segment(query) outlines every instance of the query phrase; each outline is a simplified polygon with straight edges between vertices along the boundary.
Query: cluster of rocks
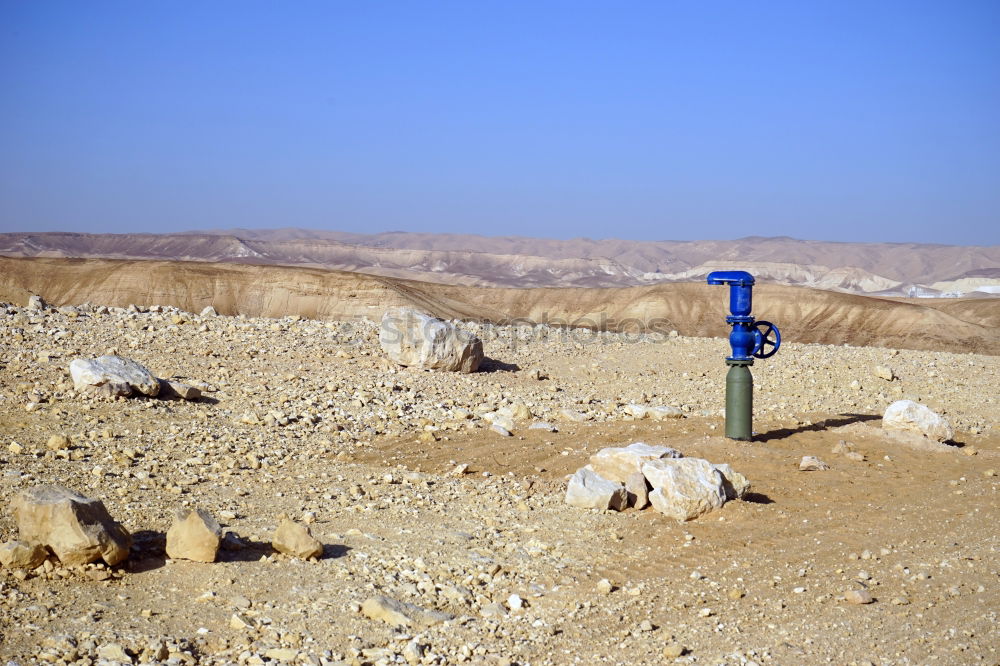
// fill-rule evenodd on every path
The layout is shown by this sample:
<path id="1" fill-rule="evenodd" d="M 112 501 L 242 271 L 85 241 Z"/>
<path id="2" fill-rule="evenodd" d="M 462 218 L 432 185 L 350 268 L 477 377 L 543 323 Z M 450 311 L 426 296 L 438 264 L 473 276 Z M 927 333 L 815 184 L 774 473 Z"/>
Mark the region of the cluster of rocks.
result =
<path id="1" fill-rule="evenodd" d="M 79 567 L 101 560 L 109 566 L 119 565 L 129 557 L 133 537 L 121 524 L 110 516 L 102 501 L 89 498 L 68 488 L 57 485 L 38 485 L 22 491 L 14 497 L 10 508 L 18 529 L 18 538 L 0 544 L 0 563 L 9 569 L 33 570 L 43 566 L 51 553 L 64 567 Z M 206 562 L 215 562 L 223 539 L 222 528 L 213 516 L 204 509 L 183 508 L 177 511 L 172 524 L 166 534 L 166 553 L 170 558 Z M 278 552 L 301 559 L 318 559 L 323 554 L 323 545 L 313 537 L 308 527 L 285 518 L 275 532 L 271 547 Z M 239 539 L 234 534 L 226 533 L 232 539 Z"/>
<path id="2" fill-rule="evenodd" d="M 569 478 L 565 498 L 566 503 L 576 507 L 620 511 L 628 507 L 642 509 L 651 504 L 656 511 L 682 522 L 695 518 L 720 507 L 728 500 L 743 499 L 750 489 L 750 482 L 727 464 L 713 464 L 703 459 L 684 457 L 678 450 L 663 446 L 652 446 L 642 442 L 636 442 L 624 447 L 610 447 L 602 449 L 590 457 L 589 464 L 581 468 Z"/>

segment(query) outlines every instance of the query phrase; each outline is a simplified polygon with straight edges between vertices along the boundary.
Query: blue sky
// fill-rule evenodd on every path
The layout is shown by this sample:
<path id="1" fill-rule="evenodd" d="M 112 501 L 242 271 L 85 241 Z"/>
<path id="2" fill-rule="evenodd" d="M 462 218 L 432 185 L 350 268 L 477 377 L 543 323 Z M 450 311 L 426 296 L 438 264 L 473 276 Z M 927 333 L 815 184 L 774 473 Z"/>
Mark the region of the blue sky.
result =
<path id="1" fill-rule="evenodd" d="M 0 0 L 0 231 L 159 232 L 211 228 L 292 226 L 359 231 L 407 230 L 555 237 L 698 239 L 780 235 L 823 240 L 999 244 L 1000 235 L 1000 2 L 690 2 L 494 1 L 430 2 L 158 2 Z"/>

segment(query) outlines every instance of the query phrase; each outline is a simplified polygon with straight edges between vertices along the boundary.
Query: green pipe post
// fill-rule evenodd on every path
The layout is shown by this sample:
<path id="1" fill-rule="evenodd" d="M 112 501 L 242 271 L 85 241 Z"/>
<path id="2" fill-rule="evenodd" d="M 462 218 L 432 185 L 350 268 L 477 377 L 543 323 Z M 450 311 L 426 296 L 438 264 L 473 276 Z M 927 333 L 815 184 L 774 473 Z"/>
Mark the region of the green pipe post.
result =
<path id="1" fill-rule="evenodd" d="M 735 361 L 727 359 L 727 363 L 730 367 L 726 380 L 726 405 L 725 409 L 726 425 L 726 437 L 734 440 L 749 441 L 752 437 L 753 395 L 753 378 L 748 366 L 753 364 L 753 360 L 748 361 Z"/>

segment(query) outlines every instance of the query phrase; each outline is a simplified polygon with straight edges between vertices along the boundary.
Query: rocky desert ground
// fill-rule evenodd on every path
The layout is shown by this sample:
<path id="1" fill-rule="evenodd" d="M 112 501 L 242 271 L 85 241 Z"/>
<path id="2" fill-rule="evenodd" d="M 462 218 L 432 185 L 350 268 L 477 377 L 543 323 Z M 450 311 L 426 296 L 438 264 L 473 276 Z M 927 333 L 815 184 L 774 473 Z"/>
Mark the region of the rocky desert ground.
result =
<path id="1" fill-rule="evenodd" d="M 486 357 L 478 372 L 462 374 L 401 367 L 384 356 L 375 321 L 199 315 L 152 303 L 125 308 L 88 305 L 30 308 L 21 302 L 0 306 L 0 469 L 0 542 L 19 536 L 9 506 L 21 492 L 54 483 L 100 501 L 133 537 L 130 555 L 119 565 L 66 566 L 53 557 L 34 570 L 0 568 L 0 658 L 12 663 L 410 664 L 931 664 L 1000 663 L 998 495 L 997 356 L 979 354 L 786 342 L 776 357 L 755 364 L 755 441 L 735 442 L 722 437 L 726 341 L 721 338 L 463 323 L 482 340 Z M 728 464 L 751 481 L 751 493 L 695 520 L 679 523 L 650 509 L 584 510 L 565 504 L 566 479 L 600 449 L 634 442 L 671 446 L 686 455 Z M 108 354 L 134 359 L 161 378 L 201 388 L 201 398 L 111 397 L 75 390 L 68 370 L 71 361 Z M 888 404 L 902 397 L 921 402 L 949 420 L 956 433 L 947 446 L 925 447 L 890 436 L 879 420 Z M 177 510 L 196 508 L 212 514 L 224 533 L 217 561 L 207 563 L 167 557 L 165 536 Z M 302 560 L 275 551 L 270 542 L 285 519 L 306 526 L 322 544 L 322 555 Z M 819 457 L 829 469 L 800 472 L 802 456 Z M 505 416 L 509 437 L 492 427 L 490 414 Z M 640 418 L 647 407 L 660 407 L 673 418 Z"/>

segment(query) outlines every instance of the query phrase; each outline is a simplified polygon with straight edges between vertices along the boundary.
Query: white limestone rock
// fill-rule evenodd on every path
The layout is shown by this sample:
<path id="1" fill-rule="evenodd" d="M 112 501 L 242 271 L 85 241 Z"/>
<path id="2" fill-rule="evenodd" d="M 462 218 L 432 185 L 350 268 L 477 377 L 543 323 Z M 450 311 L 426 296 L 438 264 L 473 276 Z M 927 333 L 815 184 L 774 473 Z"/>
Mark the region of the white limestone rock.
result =
<path id="1" fill-rule="evenodd" d="M 105 388 L 115 395 L 129 396 L 134 391 L 150 396 L 157 396 L 160 390 L 160 382 L 147 368 L 133 360 L 118 356 L 102 356 L 94 359 L 75 359 L 70 364 L 69 369 L 76 390 L 81 391 Z"/>
<path id="2" fill-rule="evenodd" d="M 397 307 L 387 310 L 382 318 L 379 334 L 379 341 L 383 350 L 391 360 L 401 365 L 429 369 L 471 373 L 477 370 L 484 357 L 482 342 L 479 338 L 453 324 L 409 308 Z"/>
<path id="3" fill-rule="evenodd" d="M 624 483 L 632 473 L 641 473 L 642 465 L 648 461 L 664 458 L 682 458 L 682 453 L 670 447 L 649 445 L 643 442 L 636 442 L 624 447 L 609 447 L 602 449 L 591 456 L 589 460 L 590 466 L 596 473 L 605 478 L 610 480 Z"/>
<path id="4" fill-rule="evenodd" d="M 954 435 L 953 429 L 949 422 L 926 406 L 910 400 L 898 400 L 889 405 L 884 414 L 882 424 L 883 429 L 890 431 L 899 431 L 916 433 L 938 442 L 943 442 L 953 439 Z"/>
<path id="5" fill-rule="evenodd" d="M 654 489 L 649 498 L 654 509 L 681 522 L 690 520 L 720 507 L 726 502 L 726 493 L 722 474 L 708 461 L 696 458 L 682 458 L 678 459 L 660 459 L 645 463 L 642 467 L 642 472 Z"/>
<path id="6" fill-rule="evenodd" d="M 202 309 L 200 313 L 200 317 L 214 317 L 219 314 L 213 306 L 209 305 Z"/>
<path id="7" fill-rule="evenodd" d="M 47 305 L 43 299 L 39 296 L 34 294 L 29 297 L 27 304 L 27 309 L 32 310 L 41 310 L 46 309 Z"/>
<path id="8" fill-rule="evenodd" d="M 727 501 L 738 499 L 742 501 L 749 492 L 751 488 L 751 482 L 742 474 L 734 471 L 729 464 L 713 464 L 713 467 L 723 476 L 723 486 L 726 496 Z"/>
<path id="9" fill-rule="evenodd" d="M 579 469 L 569 480 L 565 500 L 567 504 L 581 508 L 605 509 L 622 510 L 627 506 L 627 492 L 623 484 L 606 479 L 596 473 L 588 466 Z"/>
<path id="10" fill-rule="evenodd" d="M 817 457 L 808 455 L 802 458 L 799 464 L 799 471 L 822 471 L 830 469 L 829 465 Z"/>
<path id="11" fill-rule="evenodd" d="M 12 502 L 11 509 L 18 527 L 20 540 L 41 544 L 49 548 L 64 565 L 71 566 L 86 564 L 102 559 L 109 565 L 116 565 L 128 557 L 132 540 L 130 534 L 118 523 L 112 519 L 101 501 L 88 498 L 62 486 L 54 485 L 44 485 L 30 488 L 19 493 Z"/>

